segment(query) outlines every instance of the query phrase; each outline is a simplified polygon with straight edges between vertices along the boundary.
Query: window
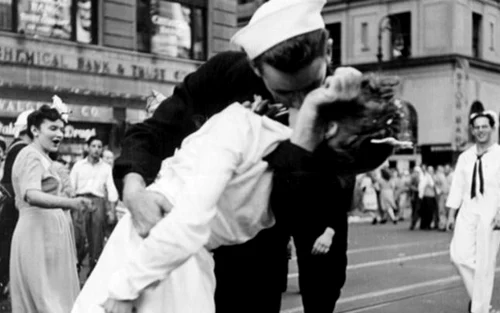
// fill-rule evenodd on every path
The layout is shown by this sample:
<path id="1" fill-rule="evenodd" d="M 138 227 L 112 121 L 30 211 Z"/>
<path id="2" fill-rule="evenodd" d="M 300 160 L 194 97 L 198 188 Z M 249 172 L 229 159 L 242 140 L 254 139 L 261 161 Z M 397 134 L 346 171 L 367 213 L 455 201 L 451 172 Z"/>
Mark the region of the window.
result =
<path id="1" fill-rule="evenodd" d="M 495 28 L 495 24 L 492 22 L 490 22 L 490 50 L 493 51 L 494 51 L 495 42 L 494 41 Z"/>
<path id="2" fill-rule="evenodd" d="M 84 43 L 97 43 L 97 0 L 60 0 L 56 1 L 36 0 L 0 0 L 0 30 L 14 31 L 28 36 L 53 38 L 67 40 L 73 40 Z"/>
<path id="3" fill-rule="evenodd" d="M 9 31 L 13 29 L 13 0 L 0 0 L 0 30 L 7 30 Z"/>
<path id="4" fill-rule="evenodd" d="M 206 44 L 207 40 L 206 31 L 206 18 L 207 2 L 200 0 L 179 0 L 175 1 L 157 0 L 151 0 L 151 3 L 146 0 L 138 0 L 137 18 L 138 50 L 166 56 L 190 59 L 202 60 L 206 59 Z M 143 17 L 151 15 L 150 19 Z"/>
<path id="5" fill-rule="evenodd" d="M 472 16 L 472 56 L 477 58 L 481 57 L 481 32 L 482 16 L 481 14 L 473 13 Z"/>
<path id="6" fill-rule="evenodd" d="M 391 41 L 391 55 L 393 59 L 404 58 L 408 58 L 411 54 L 411 12 L 406 12 L 402 13 L 390 15 Z"/>
<path id="7" fill-rule="evenodd" d="M 326 26 L 326 27 L 329 32 L 330 37 L 333 41 L 332 48 L 332 65 L 340 65 L 341 63 L 341 23 L 334 23 Z"/>
<path id="8" fill-rule="evenodd" d="M 368 24 L 367 22 L 363 22 L 361 25 L 361 50 L 364 51 L 369 51 L 368 34 Z"/>
<path id="9" fill-rule="evenodd" d="M 97 1 L 85 0 L 77 0 L 76 3 L 75 31 L 76 41 L 84 43 L 97 43 Z"/>

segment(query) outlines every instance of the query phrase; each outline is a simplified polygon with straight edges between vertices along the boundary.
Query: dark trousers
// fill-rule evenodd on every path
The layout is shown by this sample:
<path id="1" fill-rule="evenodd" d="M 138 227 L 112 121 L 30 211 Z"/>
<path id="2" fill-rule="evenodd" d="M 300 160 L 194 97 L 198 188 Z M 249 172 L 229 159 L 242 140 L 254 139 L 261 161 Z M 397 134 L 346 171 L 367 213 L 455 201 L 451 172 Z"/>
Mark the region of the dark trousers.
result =
<path id="1" fill-rule="evenodd" d="M 279 313 L 281 304 L 281 295 L 283 287 L 283 276 L 286 269 L 288 235 L 276 226 L 262 231 L 256 237 L 241 245 L 229 246 L 224 246 L 214 250 L 216 284 L 215 299 L 216 313 L 256 313 Z"/>
<path id="2" fill-rule="evenodd" d="M 15 207 L 14 198 L 9 198 L 5 202 L 1 212 L 0 219 L 0 293 L 3 287 L 7 285 L 9 281 L 10 265 L 10 259 L 11 245 L 13 233 L 18 219 L 18 212 Z"/>
<path id="3" fill-rule="evenodd" d="M 335 234 L 329 252 L 323 255 L 313 255 L 311 252 L 316 239 L 323 233 L 324 229 L 316 231 L 302 232 L 294 232 L 294 242 L 296 247 L 299 276 L 299 285 L 304 309 L 304 313 L 332 313 L 334 309 L 346 279 L 347 252 L 347 236 L 348 230 L 347 221 L 347 217 L 343 218 L 339 216 L 339 222 L 335 230 Z"/>
<path id="4" fill-rule="evenodd" d="M 420 210 L 421 220 L 420 229 L 430 229 L 434 216 L 434 213 L 438 210 L 437 207 L 437 202 L 435 197 L 426 197 L 424 196 L 421 202 L 421 206 Z"/>
<path id="5" fill-rule="evenodd" d="M 411 220 L 410 229 L 414 229 L 417 223 L 420 219 L 420 213 L 421 201 L 418 196 L 419 195 L 414 194 L 413 196 L 412 194 L 411 205 L 412 209 L 411 216 Z"/>
<path id="6" fill-rule="evenodd" d="M 80 195 L 92 199 L 93 207 L 92 211 L 76 212 L 73 215 L 73 220 L 75 232 L 75 238 L 77 251 L 78 263 L 81 265 L 88 251 L 90 269 L 93 269 L 103 249 L 106 229 L 106 202 L 103 198 L 87 195 Z M 84 243 L 88 242 L 88 250 Z"/>

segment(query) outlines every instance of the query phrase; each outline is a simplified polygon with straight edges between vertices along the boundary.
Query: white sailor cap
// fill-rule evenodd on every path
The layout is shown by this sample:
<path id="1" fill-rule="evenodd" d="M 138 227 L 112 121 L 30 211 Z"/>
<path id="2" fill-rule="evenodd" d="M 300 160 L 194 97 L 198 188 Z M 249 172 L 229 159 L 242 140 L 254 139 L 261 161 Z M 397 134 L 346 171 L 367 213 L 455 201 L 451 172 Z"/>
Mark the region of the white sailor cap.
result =
<path id="1" fill-rule="evenodd" d="M 253 15 L 247 26 L 243 27 L 231 38 L 231 42 L 243 48 L 251 60 L 257 57 L 274 46 L 290 38 L 316 30 L 324 28 L 325 24 L 320 12 L 327 0 L 270 0 L 259 7 Z"/>

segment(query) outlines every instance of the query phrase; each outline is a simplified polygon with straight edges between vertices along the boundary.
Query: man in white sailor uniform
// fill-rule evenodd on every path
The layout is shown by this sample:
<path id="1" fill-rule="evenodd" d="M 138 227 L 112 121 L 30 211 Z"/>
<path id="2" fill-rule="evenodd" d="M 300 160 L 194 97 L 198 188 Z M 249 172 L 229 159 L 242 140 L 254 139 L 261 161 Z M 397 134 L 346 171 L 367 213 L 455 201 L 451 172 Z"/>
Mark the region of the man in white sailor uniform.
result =
<path id="1" fill-rule="evenodd" d="M 475 144 L 459 156 L 446 205 L 450 208 L 447 228 L 454 228 L 454 232 L 450 247 L 450 256 L 462 279 L 471 301 L 469 305 L 469 311 L 473 313 L 486 313 L 499 312 L 489 307 L 492 297 L 496 258 L 500 241 L 500 231 L 495 229 L 500 226 L 500 146 L 494 142 L 492 134 L 495 129 L 496 116 L 491 110 L 472 114 L 469 121 L 471 126 Z M 458 214 L 455 221 L 455 216 L 458 209 Z"/>

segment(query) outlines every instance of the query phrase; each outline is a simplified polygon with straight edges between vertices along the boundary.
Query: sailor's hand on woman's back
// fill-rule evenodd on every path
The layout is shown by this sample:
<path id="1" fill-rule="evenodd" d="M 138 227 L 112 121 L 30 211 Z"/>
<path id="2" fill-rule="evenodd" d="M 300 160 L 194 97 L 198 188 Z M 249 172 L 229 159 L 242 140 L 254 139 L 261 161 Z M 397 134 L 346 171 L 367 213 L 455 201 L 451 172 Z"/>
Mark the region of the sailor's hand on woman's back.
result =
<path id="1" fill-rule="evenodd" d="M 125 205 L 129 210 L 131 214 L 134 226 L 138 233 L 142 237 L 147 237 L 150 231 L 162 218 L 164 214 L 170 212 L 172 205 L 162 194 L 147 190 L 141 176 L 134 173 L 129 173 L 124 180 L 127 180 L 123 194 L 123 201 Z"/>

